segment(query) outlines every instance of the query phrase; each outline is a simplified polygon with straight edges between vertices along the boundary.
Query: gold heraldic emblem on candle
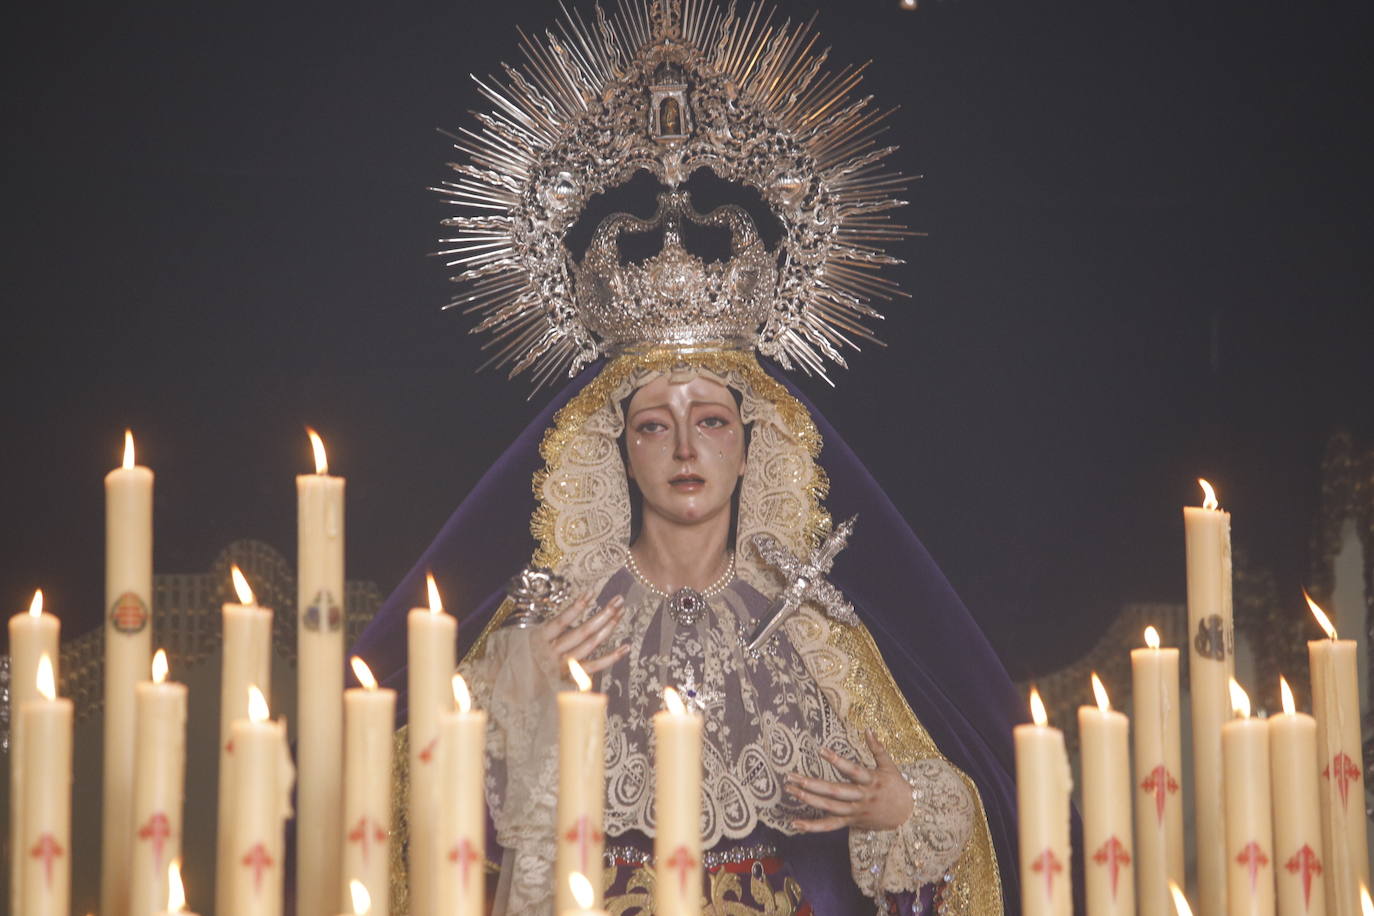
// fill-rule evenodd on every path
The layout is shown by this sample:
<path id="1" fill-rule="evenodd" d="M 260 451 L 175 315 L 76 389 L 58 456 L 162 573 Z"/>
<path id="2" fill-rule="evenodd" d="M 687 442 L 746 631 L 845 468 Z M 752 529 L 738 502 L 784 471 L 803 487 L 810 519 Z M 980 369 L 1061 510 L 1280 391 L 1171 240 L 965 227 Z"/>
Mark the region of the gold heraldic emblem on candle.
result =
<path id="1" fill-rule="evenodd" d="M 111 623 L 117 632 L 125 634 L 135 634 L 141 632 L 147 625 L 149 617 L 147 605 L 139 595 L 130 591 L 122 594 L 113 602 L 110 612 Z"/>

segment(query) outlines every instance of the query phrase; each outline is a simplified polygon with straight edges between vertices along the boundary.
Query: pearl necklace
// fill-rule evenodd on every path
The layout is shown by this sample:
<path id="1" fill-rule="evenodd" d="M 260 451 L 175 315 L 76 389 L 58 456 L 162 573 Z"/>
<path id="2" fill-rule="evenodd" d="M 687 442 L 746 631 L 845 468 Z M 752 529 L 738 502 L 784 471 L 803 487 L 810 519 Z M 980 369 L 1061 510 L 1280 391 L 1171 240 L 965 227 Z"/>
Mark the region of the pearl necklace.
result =
<path id="1" fill-rule="evenodd" d="M 638 567 L 631 550 L 627 555 L 627 567 L 641 585 L 653 595 L 668 602 L 668 610 L 675 622 L 682 626 L 690 626 L 698 620 L 705 609 L 707 600 L 720 593 L 733 580 L 735 572 L 735 554 L 731 553 L 725 570 L 721 576 L 704 590 L 700 592 L 689 587 L 680 588 L 670 594 L 649 581 Z"/>

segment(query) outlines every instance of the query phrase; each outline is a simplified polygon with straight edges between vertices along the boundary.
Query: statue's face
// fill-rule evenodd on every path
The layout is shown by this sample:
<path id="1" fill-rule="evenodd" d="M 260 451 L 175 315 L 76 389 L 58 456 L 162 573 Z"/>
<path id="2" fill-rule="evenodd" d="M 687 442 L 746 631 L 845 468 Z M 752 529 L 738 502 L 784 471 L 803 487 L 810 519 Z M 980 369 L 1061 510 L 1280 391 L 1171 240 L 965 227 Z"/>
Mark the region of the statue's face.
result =
<path id="1" fill-rule="evenodd" d="M 663 375 L 638 390 L 629 401 L 626 419 L 627 472 L 642 492 L 645 513 L 653 513 L 680 524 L 694 524 L 730 511 L 731 496 L 745 468 L 745 432 L 735 400 L 729 389 L 713 380 L 697 376 L 686 382 L 673 383 Z"/>

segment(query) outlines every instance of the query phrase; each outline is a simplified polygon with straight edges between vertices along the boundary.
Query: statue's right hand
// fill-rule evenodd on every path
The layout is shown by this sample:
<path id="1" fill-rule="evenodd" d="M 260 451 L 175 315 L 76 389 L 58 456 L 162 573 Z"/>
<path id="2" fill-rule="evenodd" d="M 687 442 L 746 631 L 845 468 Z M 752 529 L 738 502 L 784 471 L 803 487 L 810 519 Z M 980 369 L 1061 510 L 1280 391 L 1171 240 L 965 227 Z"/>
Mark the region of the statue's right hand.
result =
<path id="1" fill-rule="evenodd" d="M 568 677 L 567 658 L 575 658 L 589 675 L 605 670 L 629 653 L 628 645 L 589 659 L 613 632 L 624 611 L 623 597 L 617 595 L 602 608 L 575 626 L 574 622 L 582 618 L 593 602 L 594 596 L 586 592 L 572 601 L 554 617 L 536 627 L 533 635 L 535 652 L 542 668 L 556 680 Z"/>

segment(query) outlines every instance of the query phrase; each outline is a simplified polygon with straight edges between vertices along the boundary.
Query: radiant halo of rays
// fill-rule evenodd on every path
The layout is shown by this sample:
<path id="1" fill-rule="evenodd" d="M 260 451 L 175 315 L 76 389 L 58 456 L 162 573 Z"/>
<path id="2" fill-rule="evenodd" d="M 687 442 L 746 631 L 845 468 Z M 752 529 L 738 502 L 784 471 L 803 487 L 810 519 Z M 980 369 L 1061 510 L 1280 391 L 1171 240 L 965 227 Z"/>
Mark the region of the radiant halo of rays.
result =
<path id="1" fill-rule="evenodd" d="M 465 161 L 449 164 L 456 176 L 433 189 L 460 211 L 443 223 L 453 231 L 441 251 L 461 289 L 448 304 L 480 316 L 473 332 L 490 333 L 488 364 L 534 375 L 536 389 L 560 372 L 572 373 L 611 348 L 579 322 L 571 257 L 561 240 L 592 196 L 622 184 L 642 168 L 674 187 L 700 166 L 757 189 L 782 222 L 777 289 L 771 317 L 752 334 L 760 353 L 824 377 L 826 361 L 845 366 L 840 349 L 876 339 L 870 325 L 883 316 L 869 303 L 905 294 L 878 269 L 902 262 L 882 249 L 910 232 L 889 218 L 908 179 L 883 164 L 896 147 L 879 144 L 889 114 L 856 92 L 866 65 L 830 69 L 813 22 L 780 21 L 765 2 L 741 12 L 704 0 L 624 0 L 612 15 L 597 6 L 588 18 L 566 7 L 556 27 L 538 38 L 521 31 L 522 64 L 505 66 L 502 77 L 473 78 L 492 107 L 451 137 Z M 691 83 L 693 135 L 669 144 L 649 137 L 647 94 L 667 59 L 680 66 Z"/>

